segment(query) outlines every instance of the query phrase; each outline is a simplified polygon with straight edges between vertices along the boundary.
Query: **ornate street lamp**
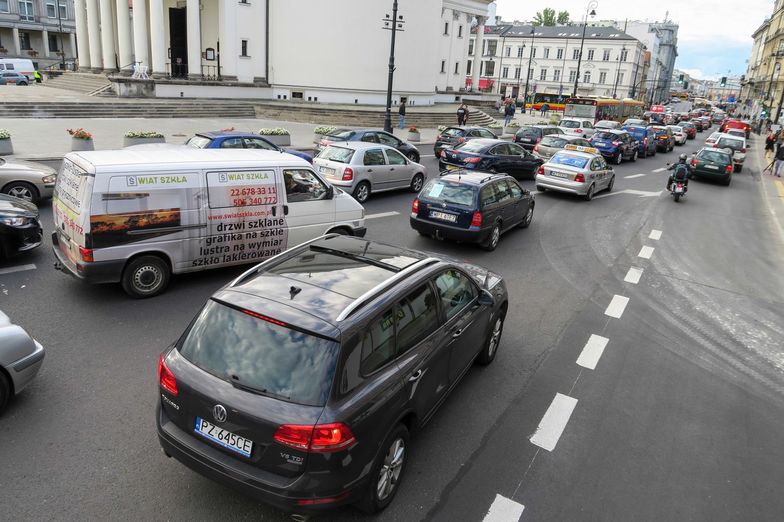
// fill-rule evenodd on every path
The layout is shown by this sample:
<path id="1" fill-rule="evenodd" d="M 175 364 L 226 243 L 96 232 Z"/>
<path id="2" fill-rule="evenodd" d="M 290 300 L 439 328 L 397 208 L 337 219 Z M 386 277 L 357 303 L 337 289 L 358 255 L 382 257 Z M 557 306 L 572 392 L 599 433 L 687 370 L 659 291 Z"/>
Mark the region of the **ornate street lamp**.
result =
<path id="1" fill-rule="evenodd" d="M 596 14 L 595 8 L 599 6 L 597 0 L 591 0 L 587 5 L 585 14 L 582 34 L 580 48 L 578 57 L 577 72 L 575 79 L 572 97 L 576 97 L 577 95 L 578 85 L 580 74 L 581 63 L 585 36 L 587 25 L 587 20 L 588 16 L 594 17 Z"/>

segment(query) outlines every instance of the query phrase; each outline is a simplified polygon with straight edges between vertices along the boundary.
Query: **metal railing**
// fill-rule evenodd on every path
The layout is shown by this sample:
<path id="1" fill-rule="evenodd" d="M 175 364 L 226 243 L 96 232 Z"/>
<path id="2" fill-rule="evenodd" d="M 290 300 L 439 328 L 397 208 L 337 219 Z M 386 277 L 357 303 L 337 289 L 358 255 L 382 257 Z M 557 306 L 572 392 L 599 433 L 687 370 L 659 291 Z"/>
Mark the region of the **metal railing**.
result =
<path id="1" fill-rule="evenodd" d="M 201 65 L 201 72 L 203 79 L 208 80 L 215 80 L 219 79 L 219 70 L 217 65 Z"/>
<path id="2" fill-rule="evenodd" d="M 167 62 L 166 66 L 167 68 L 167 76 L 170 78 L 188 78 L 188 65 L 181 63 L 175 63 Z"/>

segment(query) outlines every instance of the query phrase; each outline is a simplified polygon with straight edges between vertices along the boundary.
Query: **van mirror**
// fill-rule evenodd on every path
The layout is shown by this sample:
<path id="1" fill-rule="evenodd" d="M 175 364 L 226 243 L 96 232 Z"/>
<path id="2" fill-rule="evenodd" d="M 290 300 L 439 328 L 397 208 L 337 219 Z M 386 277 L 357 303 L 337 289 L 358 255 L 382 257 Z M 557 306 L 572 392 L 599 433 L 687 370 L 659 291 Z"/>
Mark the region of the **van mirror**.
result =
<path id="1" fill-rule="evenodd" d="M 495 306 L 495 298 L 490 291 L 486 289 L 482 289 L 479 296 L 478 303 L 484 306 Z"/>

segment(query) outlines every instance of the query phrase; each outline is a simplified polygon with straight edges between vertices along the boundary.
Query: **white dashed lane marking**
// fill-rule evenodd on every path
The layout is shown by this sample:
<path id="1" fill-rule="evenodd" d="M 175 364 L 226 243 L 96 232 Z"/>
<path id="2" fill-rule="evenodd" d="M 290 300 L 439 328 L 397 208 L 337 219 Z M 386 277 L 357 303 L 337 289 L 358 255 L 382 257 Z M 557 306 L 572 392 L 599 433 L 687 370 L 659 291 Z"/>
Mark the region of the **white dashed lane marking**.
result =
<path id="1" fill-rule="evenodd" d="M 35 270 L 37 268 L 35 264 L 29 264 L 25 265 L 22 265 L 11 267 L 0 269 L 0 275 L 13 273 L 31 270 Z"/>
<path id="2" fill-rule="evenodd" d="M 365 219 L 374 219 L 399 215 L 399 212 L 393 211 L 389 212 L 386 212 L 382 213 L 372 214 L 365 216 Z"/>
<path id="3" fill-rule="evenodd" d="M 629 301 L 628 297 L 618 295 L 614 295 L 614 296 L 610 303 L 605 311 L 605 315 L 616 318 L 620 318 L 624 312 L 625 309 Z"/>
<path id="4" fill-rule="evenodd" d="M 638 284 L 640 280 L 643 273 L 642 269 L 631 267 L 625 276 L 624 281 L 633 284 Z"/>
<path id="5" fill-rule="evenodd" d="M 654 229 L 650 232 L 649 237 L 649 239 L 655 240 L 659 240 L 660 239 L 662 235 L 662 231 Z"/>
<path id="6" fill-rule="evenodd" d="M 558 393 L 545 413 L 536 431 L 529 440 L 534 444 L 548 451 L 553 451 L 557 444 L 563 432 L 578 401 L 574 398 Z"/>
<path id="7" fill-rule="evenodd" d="M 609 339 L 598 335 L 593 334 L 588 340 L 576 362 L 580 366 L 593 370 L 595 369 L 598 362 L 602 355 L 605 348 L 608 343 Z"/>
<path id="8" fill-rule="evenodd" d="M 640 173 L 636 174 L 623 177 L 626 179 L 631 179 L 636 178 L 643 177 L 646 175 L 643 173 Z"/>
<path id="9" fill-rule="evenodd" d="M 662 172 L 668 169 L 665 167 L 661 168 L 660 168 L 652 170 L 653 173 L 657 173 Z"/>
<path id="10" fill-rule="evenodd" d="M 493 502 L 483 520 L 483 522 L 517 522 L 520 518 L 524 509 L 523 505 L 505 497 L 497 494 Z"/>
<path id="11" fill-rule="evenodd" d="M 646 259 L 650 259 L 654 251 L 654 247 L 647 246 L 643 246 L 638 254 L 638 257 Z"/>

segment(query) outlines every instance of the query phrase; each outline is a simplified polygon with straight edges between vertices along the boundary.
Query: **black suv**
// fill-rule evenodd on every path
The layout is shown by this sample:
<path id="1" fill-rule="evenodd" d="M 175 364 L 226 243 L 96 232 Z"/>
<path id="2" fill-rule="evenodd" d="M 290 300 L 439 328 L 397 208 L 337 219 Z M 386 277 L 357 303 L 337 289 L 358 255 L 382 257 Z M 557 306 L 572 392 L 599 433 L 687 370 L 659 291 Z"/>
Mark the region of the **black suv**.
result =
<path id="1" fill-rule="evenodd" d="M 496 356 L 508 303 L 506 285 L 500 276 L 477 266 L 357 238 L 329 235 L 293 248 L 249 270 L 213 295 L 177 342 L 160 355 L 158 369 L 160 397 L 156 409 L 157 432 L 164 452 L 204 475 L 285 510 L 305 513 L 353 503 L 372 513 L 390 504 L 404 475 L 411 433 L 425 424 L 475 360 L 488 365 Z"/>

